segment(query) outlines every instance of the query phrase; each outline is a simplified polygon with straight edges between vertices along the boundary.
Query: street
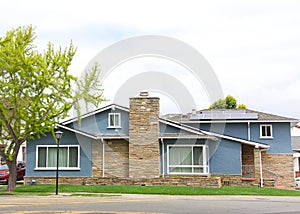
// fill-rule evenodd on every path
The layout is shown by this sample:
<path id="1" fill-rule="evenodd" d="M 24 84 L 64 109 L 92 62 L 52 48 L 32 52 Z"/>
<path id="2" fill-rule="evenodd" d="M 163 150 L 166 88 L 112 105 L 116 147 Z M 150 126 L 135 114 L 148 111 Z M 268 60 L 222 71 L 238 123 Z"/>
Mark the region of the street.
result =
<path id="1" fill-rule="evenodd" d="M 150 195 L 125 195 L 116 195 L 100 197 L 74 196 L 61 195 L 57 196 L 1 196 L 0 213 L 50 213 L 118 213 L 122 214 L 127 213 L 215 213 L 257 213 L 287 213 L 291 214 L 300 212 L 300 197 L 279 197 L 257 196 L 184 196 Z"/>

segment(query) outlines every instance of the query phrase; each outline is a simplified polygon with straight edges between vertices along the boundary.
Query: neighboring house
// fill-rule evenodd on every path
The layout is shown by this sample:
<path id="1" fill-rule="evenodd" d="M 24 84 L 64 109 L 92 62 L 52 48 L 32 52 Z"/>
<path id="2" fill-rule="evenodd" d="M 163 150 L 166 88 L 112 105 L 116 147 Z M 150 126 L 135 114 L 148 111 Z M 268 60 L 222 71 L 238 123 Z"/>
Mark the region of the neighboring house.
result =
<path id="1" fill-rule="evenodd" d="M 223 185 L 238 185 L 277 186 L 292 187 L 294 177 L 293 158 L 291 146 L 291 135 L 290 131 L 291 123 L 298 122 L 294 119 L 248 110 L 205 110 L 185 115 L 169 115 L 159 118 L 159 98 L 141 96 L 130 99 L 130 105 L 129 109 L 118 105 L 112 104 L 89 113 L 82 116 L 80 126 L 76 118 L 61 123 L 59 127 L 64 133 L 60 141 L 60 156 L 59 167 L 60 183 L 85 185 L 86 184 L 125 184 L 148 185 L 192 185 L 214 187 L 219 187 Z M 56 144 L 51 133 L 44 137 L 30 141 L 27 147 L 27 166 L 25 183 L 30 184 L 33 180 L 38 183 L 54 183 L 56 166 Z"/>
<path id="2" fill-rule="evenodd" d="M 17 162 L 26 162 L 26 142 L 22 144 L 19 151 L 17 158 Z M 3 163 L 4 161 L 4 160 L 0 155 L 0 163 Z M 0 148 L 3 148 L 3 145 L 0 144 Z"/>
<path id="3" fill-rule="evenodd" d="M 300 177 L 300 128 L 299 123 L 292 128 L 292 149 L 294 153 L 293 155 L 294 157 L 294 165 L 295 177 Z"/>

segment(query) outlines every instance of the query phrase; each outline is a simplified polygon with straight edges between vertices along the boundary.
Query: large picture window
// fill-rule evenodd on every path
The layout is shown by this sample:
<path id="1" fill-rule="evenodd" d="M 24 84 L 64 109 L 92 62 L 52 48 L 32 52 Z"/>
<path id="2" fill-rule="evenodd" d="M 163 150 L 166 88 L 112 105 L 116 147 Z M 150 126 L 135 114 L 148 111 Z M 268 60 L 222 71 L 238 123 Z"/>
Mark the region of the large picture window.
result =
<path id="1" fill-rule="evenodd" d="M 175 146 L 172 145 L 168 146 L 168 173 L 173 174 L 208 174 L 208 164 L 207 157 L 208 151 L 207 153 L 208 148 L 205 146 L 200 146 L 196 145 L 192 146 L 181 146 L 177 145 Z"/>
<path id="2" fill-rule="evenodd" d="M 81 166 L 79 166 L 80 160 L 79 162 L 80 152 L 80 147 L 76 145 L 75 146 L 69 145 L 63 145 L 59 147 L 59 169 L 77 169 Z M 39 169 L 56 169 L 57 155 L 57 146 L 53 145 L 54 146 L 47 145 L 49 146 L 39 146 L 41 145 L 37 146 L 37 159 L 36 168 Z"/>

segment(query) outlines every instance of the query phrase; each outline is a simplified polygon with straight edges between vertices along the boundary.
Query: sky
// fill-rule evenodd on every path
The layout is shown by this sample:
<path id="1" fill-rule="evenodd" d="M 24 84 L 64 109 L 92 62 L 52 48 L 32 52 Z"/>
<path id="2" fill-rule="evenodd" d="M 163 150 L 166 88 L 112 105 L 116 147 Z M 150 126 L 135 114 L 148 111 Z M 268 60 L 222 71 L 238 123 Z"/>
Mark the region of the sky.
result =
<path id="1" fill-rule="evenodd" d="M 35 43 L 40 51 L 45 49 L 48 42 L 54 43 L 55 47 L 65 47 L 69 45 L 71 40 L 78 49 L 69 72 L 79 77 L 90 61 L 102 50 L 119 41 L 133 37 L 147 35 L 157 35 L 170 37 L 182 41 L 197 50 L 211 65 L 220 82 L 224 95 L 233 95 L 239 103 L 244 103 L 250 109 L 296 118 L 300 118 L 300 15 L 300 1 L 282 0 L 241 0 L 182 1 L 157 0 L 145 1 L 124 0 L 98 1 L 87 0 L 83 1 L 52 0 L 38 1 L 29 0 L 25 1 L 10 0 L 12 1 L 1 1 L 0 26 L 0 36 L 4 36 L 7 31 L 17 27 L 31 25 L 35 27 L 37 36 Z M 207 108 L 211 102 L 203 86 L 193 83 L 193 76 L 183 67 L 171 61 L 155 57 L 151 58 L 141 58 L 128 61 L 117 67 L 103 83 L 104 94 L 108 99 L 112 100 L 117 90 L 125 79 L 150 70 L 164 72 L 181 81 L 195 98 L 198 109 Z M 164 113 L 180 111 L 170 97 L 162 95 L 161 101 Z"/>

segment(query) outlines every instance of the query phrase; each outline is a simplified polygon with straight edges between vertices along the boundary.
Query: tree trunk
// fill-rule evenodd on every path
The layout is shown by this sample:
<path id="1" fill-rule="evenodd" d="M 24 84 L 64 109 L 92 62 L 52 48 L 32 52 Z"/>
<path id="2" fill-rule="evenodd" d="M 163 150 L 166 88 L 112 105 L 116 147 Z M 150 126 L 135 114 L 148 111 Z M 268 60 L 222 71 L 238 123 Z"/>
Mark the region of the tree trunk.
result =
<path id="1" fill-rule="evenodd" d="M 14 191 L 16 187 L 17 177 L 17 173 L 16 160 L 12 160 L 14 161 L 8 161 L 6 162 L 9 168 L 10 176 L 9 174 L 9 179 L 7 187 L 7 192 L 12 192 Z"/>

